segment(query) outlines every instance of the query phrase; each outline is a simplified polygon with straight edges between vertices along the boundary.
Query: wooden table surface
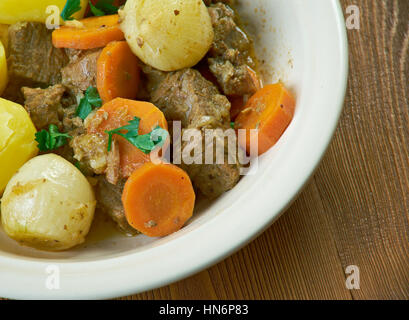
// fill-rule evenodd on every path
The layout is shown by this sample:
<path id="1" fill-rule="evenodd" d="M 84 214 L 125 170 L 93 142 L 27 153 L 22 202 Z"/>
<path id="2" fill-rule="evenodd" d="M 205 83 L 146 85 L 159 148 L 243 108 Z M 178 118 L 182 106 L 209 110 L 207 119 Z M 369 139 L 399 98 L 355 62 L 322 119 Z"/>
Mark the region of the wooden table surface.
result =
<path id="1" fill-rule="evenodd" d="M 344 111 L 333 141 L 320 167 L 298 199 L 286 213 L 267 231 L 252 243 L 234 255 L 215 266 L 190 278 L 162 288 L 130 297 L 124 299 L 409 299 L 409 89 L 409 61 L 408 57 L 409 35 L 409 0 L 341 0 L 345 14 L 348 5 L 356 4 L 361 10 L 360 30 L 349 30 L 350 60 L 350 75 Z M 344 270 L 351 265 L 358 266 L 360 273 L 360 290 L 348 290 L 345 284 L 347 276 Z"/>

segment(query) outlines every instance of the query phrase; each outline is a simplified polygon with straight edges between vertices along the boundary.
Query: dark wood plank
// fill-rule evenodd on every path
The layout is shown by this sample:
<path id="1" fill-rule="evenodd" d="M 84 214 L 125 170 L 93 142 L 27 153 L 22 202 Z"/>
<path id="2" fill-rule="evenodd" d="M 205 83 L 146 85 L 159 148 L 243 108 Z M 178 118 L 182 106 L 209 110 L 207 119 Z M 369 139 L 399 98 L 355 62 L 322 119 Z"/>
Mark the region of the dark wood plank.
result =
<path id="1" fill-rule="evenodd" d="M 375 1 L 359 1 L 362 13 L 361 30 L 349 32 L 350 43 L 351 71 L 347 98 L 339 129 L 326 158 L 315 176 L 325 211 L 331 213 L 331 227 L 343 267 L 354 264 L 360 267 L 361 275 L 361 290 L 352 291 L 354 298 L 389 299 L 409 298 L 409 125 L 408 78 L 409 72 L 408 49 L 409 25 L 409 1 L 404 0 L 384 1 Z M 345 6 L 355 1 L 344 1 Z"/>

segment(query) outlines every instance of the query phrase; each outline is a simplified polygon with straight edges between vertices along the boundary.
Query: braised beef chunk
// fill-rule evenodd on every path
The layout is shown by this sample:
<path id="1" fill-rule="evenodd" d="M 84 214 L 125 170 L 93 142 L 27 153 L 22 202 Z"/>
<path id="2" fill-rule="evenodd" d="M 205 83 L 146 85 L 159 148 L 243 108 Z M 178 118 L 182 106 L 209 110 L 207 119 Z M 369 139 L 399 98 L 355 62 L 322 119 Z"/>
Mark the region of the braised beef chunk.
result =
<path id="1" fill-rule="evenodd" d="M 235 165 L 224 164 L 214 165 L 197 165 L 193 164 L 188 167 L 187 171 L 193 182 L 196 188 L 200 190 L 202 194 L 211 199 L 219 196 L 235 187 L 238 182 L 240 178 L 240 174 L 239 167 Z"/>
<path id="2" fill-rule="evenodd" d="M 211 61 L 209 66 L 211 71 L 216 77 L 218 82 L 221 86 L 223 91 L 226 95 L 233 96 L 242 96 L 250 94 L 251 95 L 255 93 L 260 87 L 255 73 L 249 66 L 245 65 L 234 66 L 231 62 L 219 58 L 211 59 Z"/>
<path id="3" fill-rule="evenodd" d="M 46 89 L 22 87 L 22 92 L 25 98 L 24 106 L 31 118 L 34 124 L 38 130 L 48 129 L 50 124 L 57 125 L 61 131 L 67 133 L 73 137 L 82 134 L 84 130 L 83 120 L 75 115 L 75 111 L 77 106 L 76 99 L 66 92 L 66 89 L 63 85 L 59 84 Z M 65 144 L 64 146 L 52 151 L 71 162 L 76 163 L 77 159 L 74 159 L 74 154 L 72 148 Z"/>
<path id="4" fill-rule="evenodd" d="M 182 162 L 181 166 L 189 175 L 196 189 L 200 190 L 202 194 L 209 198 L 215 198 L 221 195 L 225 192 L 233 188 L 238 182 L 240 178 L 240 167 L 238 159 L 238 154 L 234 154 L 234 150 L 228 148 L 228 138 L 223 135 L 229 132 L 231 136 L 235 136 L 234 130 L 225 127 L 220 129 L 220 135 L 215 134 L 212 139 L 207 140 L 206 131 L 202 132 L 202 141 L 193 140 L 186 142 L 182 142 L 182 150 L 200 150 L 201 153 L 191 154 L 191 156 L 201 161 L 200 164 L 195 163 L 188 165 Z M 213 157 L 210 164 L 206 164 L 206 158 L 209 154 L 209 150 L 213 152 Z M 217 153 L 220 153 L 223 162 L 219 163 Z M 200 149 L 198 149 L 196 143 L 201 143 Z M 236 148 L 237 144 L 232 145 Z M 229 156 L 229 150 L 231 153 Z"/>
<path id="5" fill-rule="evenodd" d="M 67 87 L 75 94 L 80 94 L 84 91 L 91 86 L 96 87 L 97 69 L 97 61 L 99 57 L 102 50 L 100 48 L 95 50 L 89 50 L 78 52 L 77 50 L 73 50 L 69 51 L 70 63 L 66 67 L 61 70 L 62 78 L 62 83 Z"/>
<path id="6" fill-rule="evenodd" d="M 85 133 L 75 137 L 71 140 L 70 145 L 74 152 L 74 158 L 79 161 L 85 164 L 90 170 L 96 174 L 104 174 L 107 168 L 108 154 L 107 148 L 108 144 L 108 139 L 104 136 L 96 133 L 96 134 Z"/>
<path id="7" fill-rule="evenodd" d="M 44 88 L 61 82 L 61 75 L 60 71 L 68 62 L 68 58 L 64 50 L 53 47 L 51 39 L 51 30 L 48 30 L 44 24 L 33 22 L 20 22 L 10 26 L 9 31 L 9 56 L 8 60 L 9 78 L 9 83 L 5 97 L 14 101 L 22 102 L 22 96 L 20 90 L 22 86 L 35 87 L 40 87 Z"/>
<path id="8" fill-rule="evenodd" d="M 85 131 L 83 120 L 76 115 L 77 104 L 75 99 L 74 105 L 72 102 L 72 96 L 68 96 L 67 100 L 67 102 L 63 100 L 63 105 L 67 105 L 69 106 L 64 108 L 64 117 L 62 122 L 63 126 L 63 131 L 68 133 L 72 136 L 76 136 L 81 134 Z M 70 102 L 68 102 L 69 99 Z"/>
<path id="9" fill-rule="evenodd" d="M 59 84 L 45 89 L 24 87 L 21 90 L 24 97 L 24 106 L 31 118 L 34 124 L 38 130 L 48 129 L 50 124 L 55 124 L 62 130 L 72 135 L 77 135 L 82 133 L 84 129 L 82 119 L 78 118 L 75 114 L 77 106 L 77 102 L 75 98 L 67 93 L 66 89 L 63 85 Z"/>
<path id="10" fill-rule="evenodd" d="M 73 148 L 74 154 L 74 158 L 84 164 L 87 170 L 95 174 L 100 175 L 106 174 L 109 180 L 112 184 L 116 184 L 119 178 L 119 164 L 120 160 L 117 145 L 113 144 L 112 152 L 108 152 L 108 135 L 98 133 L 95 128 L 97 128 L 105 118 L 105 113 L 97 113 L 92 114 L 85 120 L 84 124 L 86 129 L 84 133 L 74 137 L 69 144 Z"/>
<path id="11" fill-rule="evenodd" d="M 252 46 L 251 42 L 245 33 L 237 26 L 235 12 L 228 6 L 220 2 L 209 6 L 209 12 L 214 30 L 215 36 L 213 44 L 209 54 L 209 66 L 211 71 L 217 79 L 225 95 L 236 95 L 240 96 L 248 94 L 252 94 L 257 91 L 259 84 L 252 69 L 254 62 L 251 57 L 250 53 Z"/>
<path id="12" fill-rule="evenodd" d="M 118 183 L 120 176 L 120 155 L 118 142 L 115 140 L 112 141 L 112 146 L 107 158 L 106 178 L 108 182 L 114 185 Z"/>
<path id="13" fill-rule="evenodd" d="M 61 127 L 64 113 L 61 101 L 65 92 L 65 88 L 61 85 L 56 85 L 46 89 L 22 87 L 22 90 L 25 100 L 24 106 L 31 118 L 37 130 L 48 129 L 49 125 L 53 124 Z"/>
<path id="14" fill-rule="evenodd" d="M 146 84 L 146 89 L 149 93 L 149 95 L 156 90 L 161 82 L 166 78 L 169 73 L 155 69 L 154 68 L 150 66 L 145 64 L 141 64 L 141 68 L 143 72 L 143 75 L 145 75 L 147 79 Z"/>
<path id="15" fill-rule="evenodd" d="M 219 57 L 231 62 L 235 65 L 249 64 L 251 65 L 254 63 L 249 55 L 252 48 L 252 45 L 250 40 L 243 30 L 239 28 L 236 22 L 236 14 L 229 6 L 222 3 L 217 3 L 212 5 L 208 8 L 215 34 L 214 41 L 210 50 L 210 55 L 213 57 Z"/>
<path id="16" fill-rule="evenodd" d="M 83 55 L 84 51 L 84 50 L 68 48 L 65 48 L 65 51 L 69 59 L 70 64 L 72 62 L 78 61 L 77 60 Z"/>
<path id="17" fill-rule="evenodd" d="M 125 214 L 121 199 L 123 188 L 124 188 L 125 180 L 121 180 L 117 185 L 113 185 L 108 182 L 103 176 L 98 176 L 98 183 L 96 189 L 96 195 L 98 206 L 101 210 L 107 214 L 114 220 L 121 231 L 128 235 L 135 235 L 139 233 L 127 223 Z"/>
<path id="18" fill-rule="evenodd" d="M 216 87 L 210 82 L 205 79 L 198 71 L 191 69 L 186 69 L 178 72 L 169 73 L 163 81 L 158 85 L 156 90 L 152 94 L 152 102 L 161 109 L 168 121 L 177 120 L 181 120 L 183 128 L 217 128 L 230 123 L 230 117 L 229 112 L 230 108 L 230 104 L 226 97 L 220 94 Z"/>
<path id="19" fill-rule="evenodd" d="M 203 144 L 205 141 L 204 134 L 206 129 L 225 129 L 229 128 L 230 122 L 230 104 L 226 97 L 220 94 L 215 86 L 204 78 L 198 71 L 191 69 L 187 69 L 172 73 L 169 73 L 152 94 L 152 102 L 163 111 L 168 121 L 181 120 L 183 129 L 197 129 L 201 130 Z M 200 164 L 184 165 L 180 166 L 187 171 L 193 182 L 194 186 L 198 189 L 206 196 L 210 198 L 214 198 L 231 189 L 236 185 L 239 180 L 240 174 L 240 168 L 236 159 L 235 164 L 228 164 L 227 147 L 227 143 L 225 143 L 222 151 L 224 158 L 224 164 Z M 202 163 L 205 163 L 204 155 L 194 155 L 202 158 Z M 183 143 L 182 150 L 186 145 L 188 143 Z M 217 155 L 217 150 L 213 153 Z"/>

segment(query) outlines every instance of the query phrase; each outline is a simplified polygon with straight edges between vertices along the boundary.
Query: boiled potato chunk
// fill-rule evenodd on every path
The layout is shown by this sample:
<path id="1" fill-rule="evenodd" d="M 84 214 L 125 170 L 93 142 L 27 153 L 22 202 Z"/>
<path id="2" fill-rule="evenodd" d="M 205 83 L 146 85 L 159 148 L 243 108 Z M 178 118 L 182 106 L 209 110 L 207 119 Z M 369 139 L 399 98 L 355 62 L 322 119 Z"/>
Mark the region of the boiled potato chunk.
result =
<path id="1" fill-rule="evenodd" d="M 42 250 L 57 251 L 68 249 L 84 242 L 85 238 L 89 231 L 94 215 L 96 202 L 92 187 L 82 173 L 72 164 L 58 155 L 48 154 L 36 157 L 27 162 L 10 181 L 5 190 L 1 204 L 1 219 L 3 228 L 8 235 L 22 244 Z"/>
<path id="2" fill-rule="evenodd" d="M 47 17 L 49 17 L 51 13 L 47 13 L 47 7 L 52 6 L 57 6 L 61 13 L 67 1 L 68 0 L 0 0 L 0 23 L 5 24 L 12 24 L 21 21 L 29 21 L 46 22 Z M 73 15 L 74 18 L 79 19 L 83 17 L 87 6 L 88 0 L 81 0 L 81 10 Z"/>
<path id="3" fill-rule="evenodd" d="M 0 195 L 2 194 L 8 182 L 15 172 L 27 161 L 38 154 L 37 143 L 35 137 L 36 130 L 26 110 L 20 105 L 10 101 L 0 98 Z"/>
<path id="4" fill-rule="evenodd" d="M 200 0 L 147 0 L 143 1 L 137 0 L 128 0 L 124 8 L 119 12 L 121 23 L 121 27 L 132 50 L 143 62 L 157 69 L 164 71 L 173 71 L 194 66 L 204 57 L 210 48 L 213 41 L 214 35 L 210 16 L 204 3 Z"/>
<path id="5" fill-rule="evenodd" d="M 0 42 L 0 95 L 1 95 L 6 87 L 8 81 L 7 62 L 5 49 L 3 45 L 1 39 Z"/>

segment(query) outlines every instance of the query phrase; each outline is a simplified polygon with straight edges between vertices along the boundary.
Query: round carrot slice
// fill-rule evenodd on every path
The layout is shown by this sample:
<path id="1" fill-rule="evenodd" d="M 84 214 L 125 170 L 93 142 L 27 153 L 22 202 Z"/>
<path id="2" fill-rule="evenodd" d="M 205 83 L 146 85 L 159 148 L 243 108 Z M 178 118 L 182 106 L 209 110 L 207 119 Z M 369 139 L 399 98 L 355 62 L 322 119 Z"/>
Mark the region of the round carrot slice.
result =
<path id="1" fill-rule="evenodd" d="M 118 15 L 107 15 L 109 16 L 93 17 L 79 20 L 79 26 L 71 27 L 73 26 L 63 26 L 53 31 L 52 36 L 53 45 L 58 48 L 66 48 L 81 49 L 81 50 L 98 48 L 106 46 L 109 42 L 122 40 L 124 39 L 124 35 L 120 28 Z"/>
<path id="2" fill-rule="evenodd" d="M 94 117 L 95 121 L 91 121 L 88 131 L 90 133 L 95 133 L 106 134 L 106 132 L 128 125 L 130 121 L 137 117 L 141 119 L 138 134 L 143 135 L 149 133 L 158 126 L 168 131 L 168 126 L 165 116 L 156 106 L 151 103 L 120 98 L 117 98 L 105 104 L 99 109 Z M 135 170 L 145 163 L 150 161 L 150 155 L 145 153 L 136 147 L 123 137 L 114 134 L 114 138 L 118 143 L 120 157 L 121 177 L 126 178 L 130 176 Z M 166 143 L 163 148 L 167 147 Z"/>
<path id="3" fill-rule="evenodd" d="M 135 99 L 137 95 L 140 79 L 140 70 L 137 57 L 134 55 L 126 41 L 115 41 L 106 46 L 101 53 L 97 62 L 97 89 L 103 101 L 106 102 L 118 97 L 131 99 Z"/>
<path id="4" fill-rule="evenodd" d="M 132 227 L 146 235 L 152 237 L 162 237 L 178 231 L 192 216 L 195 202 L 195 195 L 191 181 L 187 173 L 175 165 L 169 164 L 160 164 L 146 163 L 134 172 L 128 180 L 125 185 L 122 197 L 126 217 L 128 222 Z"/>
<path id="5" fill-rule="evenodd" d="M 292 95 L 281 83 L 268 85 L 256 92 L 249 100 L 235 120 L 235 129 L 246 129 L 246 140 L 241 139 L 240 143 L 243 148 L 250 152 L 251 136 L 251 129 L 258 129 L 258 154 L 261 155 L 270 149 L 280 138 L 293 119 L 295 108 L 295 101 Z"/>

